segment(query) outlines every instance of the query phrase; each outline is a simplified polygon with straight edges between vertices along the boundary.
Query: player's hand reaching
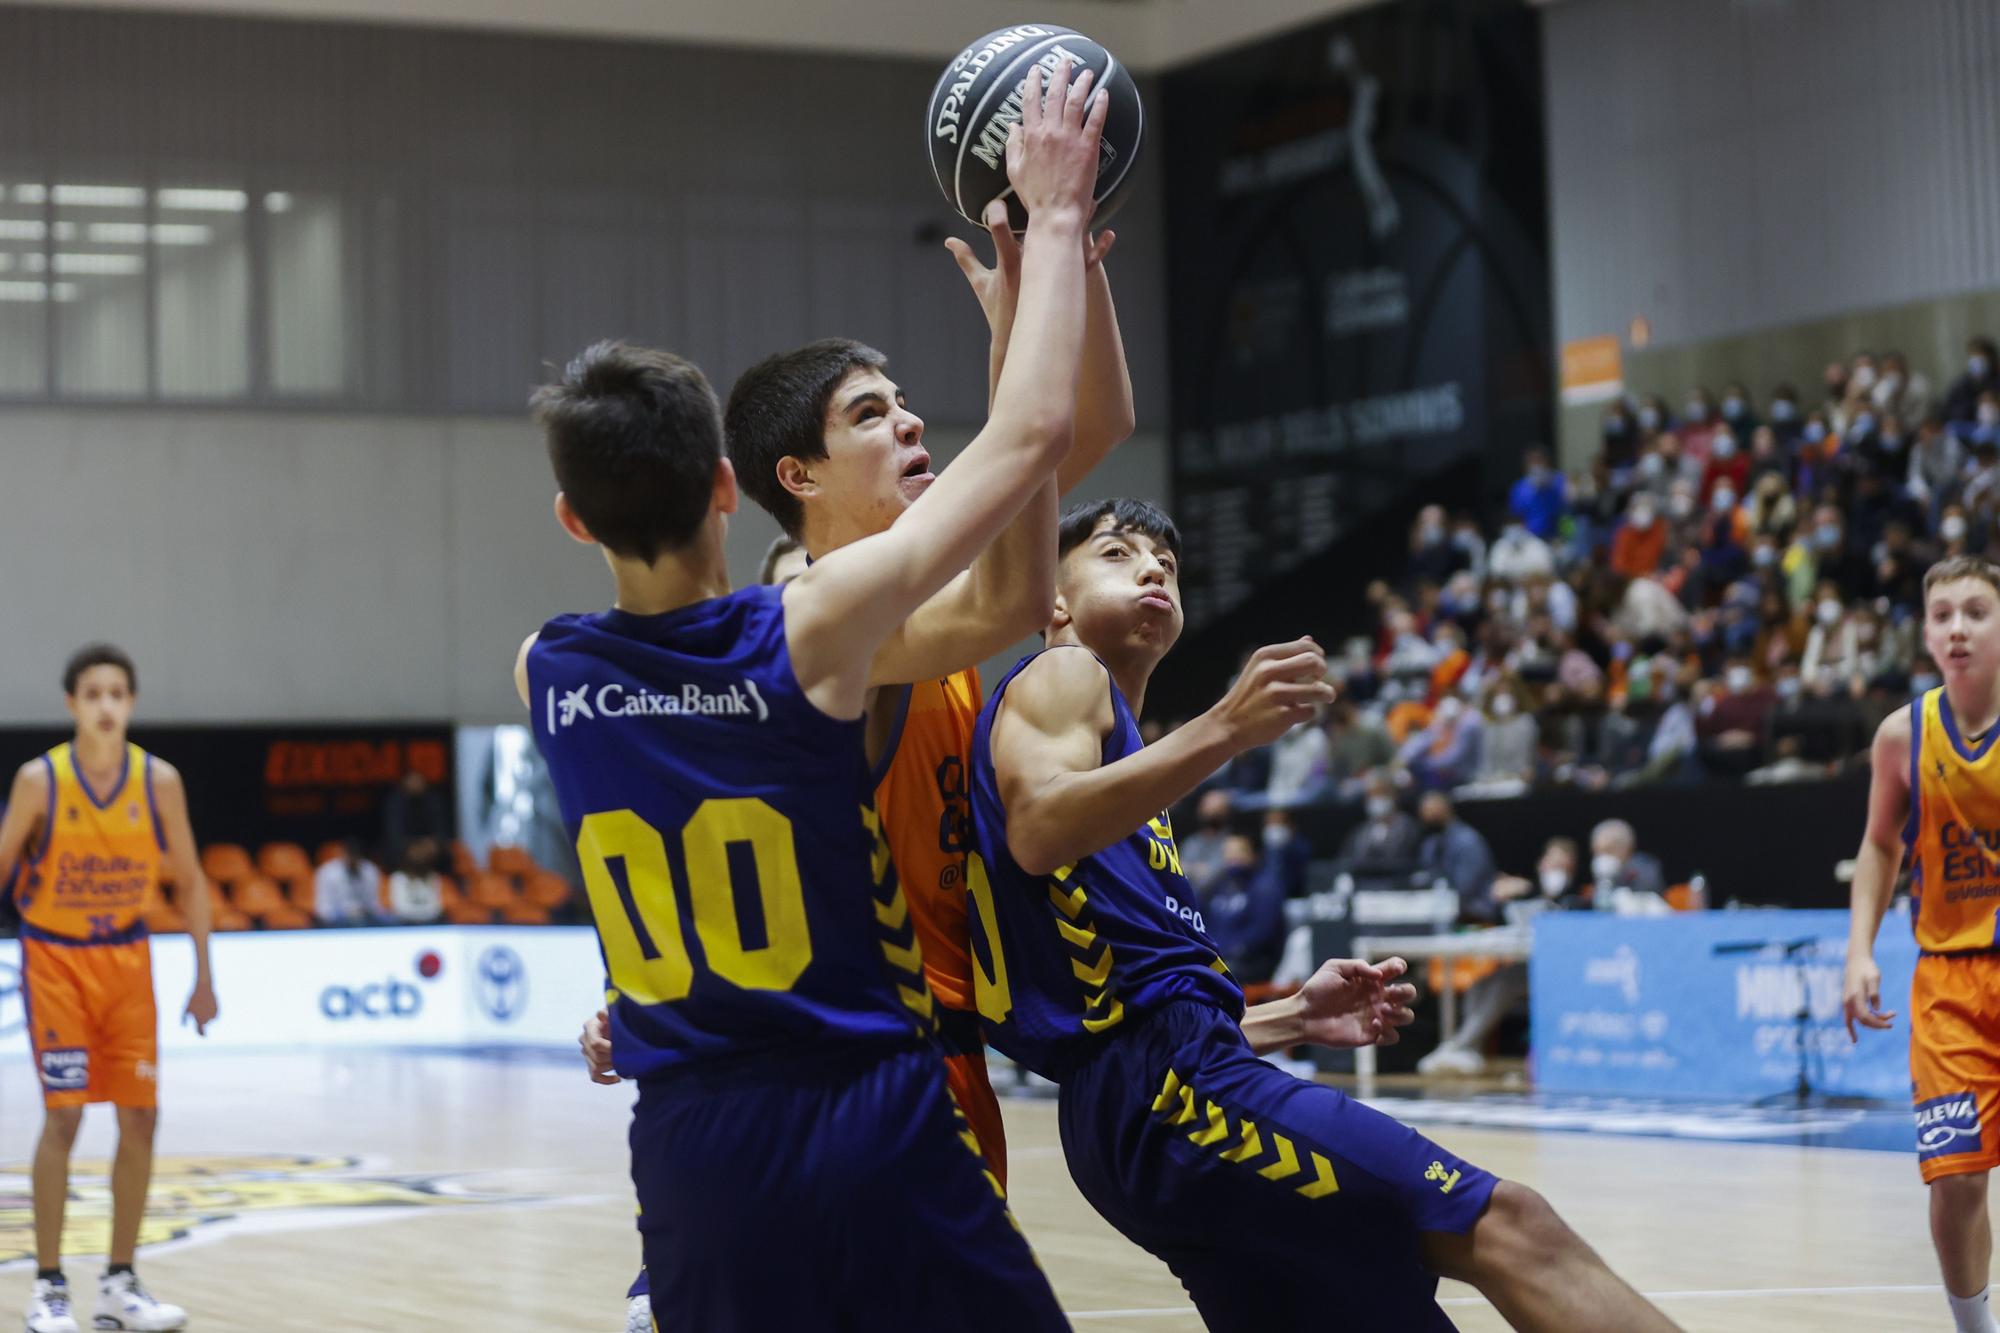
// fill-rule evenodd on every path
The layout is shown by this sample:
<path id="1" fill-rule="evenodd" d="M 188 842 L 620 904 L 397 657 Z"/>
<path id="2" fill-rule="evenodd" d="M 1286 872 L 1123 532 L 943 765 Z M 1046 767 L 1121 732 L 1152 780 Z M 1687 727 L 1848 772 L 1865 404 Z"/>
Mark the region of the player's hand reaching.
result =
<path id="1" fill-rule="evenodd" d="M 604 1085 L 614 1085 L 622 1081 L 613 1067 L 607 1010 L 600 1010 L 583 1026 L 579 1041 L 581 1052 L 587 1064 L 592 1081 Z"/>
<path id="2" fill-rule="evenodd" d="M 979 301 L 994 337 L 1004 339 L 1010 334 L 1019 294 L 1021 243 L 1012 230 L 1005 202 L 997 198 L 988 205 L 983 221 L 993 244 L 994 261 L 991 267 L 983 264 L 970 244 L 955 236 L 944 241 Z M 1116 241 L 1116 233 L 1108 229 L 1085 238 L 1085 269 L 1087 273 L 1101 263 Z"/>
<path id="3" fill-rule="evenodd" d="M 215 1021 L 219 1008 L 211 983 L 205 979 L 197 981 L 184 1010 L 183 1023 L 191 1019 L 196 1027 L 198 1035 L 205 1036 L 206 1025 Z"/>
<path id="4" fill-rule="evenodd" d="M 1402 958 L 1391 958 L 1375 965 L 1341 958 L 1324 962 L 1297 994 L 1301 1041 L 1323 1047 L 1340 1048 L 1395 1044 L 1401 1039 L 1398 1029 L 1414 1021 L 1415 986 L 1399 980 L 1408 969 Z"/>
<path id="5" fill-rule="evenodd" d="M 1059 218 L 1085 224 L 1094 210 L 1094 196 L 1102 132 L 1110 99 L 1093 95 L 1094 71 L 1074 74 L 1070 60 L 1059 61 L 1045 88 L 1042 67 L 1034 66 L 1023 87 L 1022 118 L 1010 128 L 1006 152 L 1008 176 L 1033 225 L 1037 218 Z"/>
<path id="6" fill-rule="evenodd" d="M 1895 1011 L 1883 1012 L 1880 1008 L 1881 976 L 1872 954 L 1850 954 L 1845 971 L 1843 1009 L 1847 1032 L 1851 1042 L 1858 1042 L 1857 1024 L 1874 1030 L 1888 1030 L 1896 1016 Z"/>
<path id="7" fill-rule="evenodd" d="M 1273 742 L 1335 698 L 1335 688 L 1326 679 L 1327 665 L 1324 651 L 1310 637 L 1257 649 L 1223 698 L 1209 712 L 1223 726 L 1238 753 Z"/>

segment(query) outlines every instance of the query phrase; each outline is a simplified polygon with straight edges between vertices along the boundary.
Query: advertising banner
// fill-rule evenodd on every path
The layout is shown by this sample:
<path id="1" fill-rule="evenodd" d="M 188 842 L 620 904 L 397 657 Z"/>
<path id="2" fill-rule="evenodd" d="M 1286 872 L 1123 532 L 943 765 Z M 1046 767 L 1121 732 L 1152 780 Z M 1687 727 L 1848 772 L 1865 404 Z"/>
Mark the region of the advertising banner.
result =
<path id="1" fill-rule="evenodd" d="M 1755 1097 L 1788 1093 L 1798 1077 L 1803 1044 L 1807 1079 L 1816 1093 L 1906 1101 L 1909 1095 L 1909 992 L 1916 954 L 1906 911 L 1899 909 L 1886 918 L 1876 944 L 1884 1008 L 1898 1013 L 1890 1032 L 1861 1031 L 1859 1043 L 1850 1043 L 1841 1017 L 1848 913 L 1839 911 L 1756 911 L 1699 913 L 1657 918 L 1625 918 L 1589 913 L 1552 913 L 1536 918 L 1531 972 L 1531 1026 L 1536 1085 L 1551 1091 L 1648 1095 Z"/>

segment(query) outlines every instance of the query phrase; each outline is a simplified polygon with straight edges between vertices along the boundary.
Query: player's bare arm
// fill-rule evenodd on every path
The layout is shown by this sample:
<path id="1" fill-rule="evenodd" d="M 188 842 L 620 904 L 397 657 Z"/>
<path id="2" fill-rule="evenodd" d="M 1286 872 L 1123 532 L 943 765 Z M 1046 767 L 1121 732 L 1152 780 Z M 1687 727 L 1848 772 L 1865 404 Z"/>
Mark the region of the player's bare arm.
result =
<path id="1" fill-rule="evenodd" d="M 513 669 L 513 676 L 518 695 L 524 707 L 531 707 L 528 679 L 528 661 L 530 651 L 539 638 L 539 631 L 527 636 L 518 650 Z"/>
<path id="2" fill-rule="evenodd" d="M 1871 781 L 1866 832 L 1856 858 L 1851 891 L 1851 913 L 1843 998 L 1844 1015 L 1850 1040 L 1858 1040 L 1856 1025 L 1879 1030 L 1889 1028 L 1897 1014 L 1880 1010 L 1881 976 L 1874 958 L 1874 942 L 1891 897 L 1904 853 L 1902 837 L 1910 806 L 1909 763 L 1912 743 L 1910 709 L 1900 707 L 1881 722 L 1871 748 Z"/>
<path id="3" fill-rule="evenodd" d="M 155 757 L 153 778 L 156 807 L 166 838 L 168 876 L 178 889 L 177 896 L 195 952 L 196 972 L 194 984 L 183 1017 L 192 1020 L 200 1036 L 217 1015 L 218 1006 L 214 992 L 209 955 L 210 915 L 210 891 L 199 862 L 182 777 L 172 765 Z"/>
<path id="4" fill-rule="evenodd" d="M 1084 234 L 1106 101 L 1089 99 L 1089 73 L 1072 83 L 1066 63 L 1059 66 L 1044 98 L 1038 71 L 1028 79 L 1022 119 L 1009 136 L 1009 174 L 1031 218 L 1024 247 L 1021 307 L 1015 343 L 988 425 L 946 473 L 886 532 L 849 545 L 819 561 L 786 588 L 787 629 L 796 674 L 808 698 L 832 717 L 856 717 L 862 712 L 877 652 L 901 623 L 972 561 L 1041 489 L 1070 445 L 1084 317 L 1081 276 Z"/>
<path id="5" fill-rule="evenodd" d="M 44 764 L 39 760 L 31 760 L 20 767 L 14 776 L 4 817 L 0 822 L 0 892 L 4 892 L 12 882 L 26 851 L 39 831 L 49 800 L 49 781 Z"/>
<path id="6" fill-rule="evenodd" d="M 1002 799 L 1007 809 L 1009 849 L 1022 869 L 1039 876 L 1110 846 L 1183 797 L 1234 755 L 1274 740 L 1333 697 L 1322 651 L 1308 639 L 1260 649 L 1222 700 L 1198 718 L 1159 741 L 1108 766 L 1100 766 L 1101 742 L 1112 726 L 1108 671 L 1089 652 L 1065 650 L 1045 652 L 1010 684 L 993 729 L 992 748 Z"/>
<path id="7" fill-rule="evenodd" d="M 1135 430 L 1136 420 L 1129 370 L 1104 261 L 1116 240 L 1116 233 L 1107 229 L 1090 238 L 1086 255 L 1086 332 L 1078 386 L 1075 439 L 1057 475 L 1058 492 L 1065 495 Z M 998 385 L 1016 313 L 1019 282 L 1019 243 L 1009 226 L 1004 202 L 994 201 L 984 218 L 996 258 L 991 268 L 980 262 L 970 245 L 956 237 L 945 241 L 986 314 L 992 336 L 989 363 L 989 394 Z"/>

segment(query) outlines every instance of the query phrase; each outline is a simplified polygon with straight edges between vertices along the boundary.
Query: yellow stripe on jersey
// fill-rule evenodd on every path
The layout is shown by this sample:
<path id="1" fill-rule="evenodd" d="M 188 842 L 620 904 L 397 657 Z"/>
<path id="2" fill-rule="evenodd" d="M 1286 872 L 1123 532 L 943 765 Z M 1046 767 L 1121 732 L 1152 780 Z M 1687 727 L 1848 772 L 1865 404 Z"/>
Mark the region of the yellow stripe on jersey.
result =
<path id="1" fill-rule="evenodd" d="M 2000 745 L 1994 744 L 2000 725 L 1992 727 L 1974 743 L 1961 730 L 1942 686 L 1912 701 L 1910 811 L 1904 837 L 1911 854 L 1913 928 L 1919 948 L 1929 953 L 1985 950 L 2000 946 Z"/>

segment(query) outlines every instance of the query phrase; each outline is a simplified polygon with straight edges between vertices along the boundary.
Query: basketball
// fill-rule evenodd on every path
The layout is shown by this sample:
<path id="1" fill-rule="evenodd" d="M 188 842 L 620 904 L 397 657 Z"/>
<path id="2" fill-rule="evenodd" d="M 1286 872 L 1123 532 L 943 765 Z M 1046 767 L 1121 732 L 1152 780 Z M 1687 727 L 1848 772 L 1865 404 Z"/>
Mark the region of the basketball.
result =
<path id="1" fill-rule="evenodd" d="M 1066 56 L 1076 72 L 1093 71 L 1093 95 L 1103 89 L 1111 98 L 1102 136 L 1092 226 L 1103 226 L 1120 204 L 1143 142 L 1144 114 L 1138 89 L 1129 71 L 1107 49 L 1072 29 L 1055 24 L 1022 24 L 994 31 L 972 43 L 946 66 L 932 93 L 926 113 L 925 134 L 935 178 L 946 199 L 961 216 L 978 224 L 987 205 L 996 197 L 1005 198 L 1014 230 L 1026 228 L 1026 211 L 1014 196 L 1006 171 L 1005 146 L 1010 127 L 1020 119 L 1022 89 L 1033 64 L 1051 73 Z"/>

